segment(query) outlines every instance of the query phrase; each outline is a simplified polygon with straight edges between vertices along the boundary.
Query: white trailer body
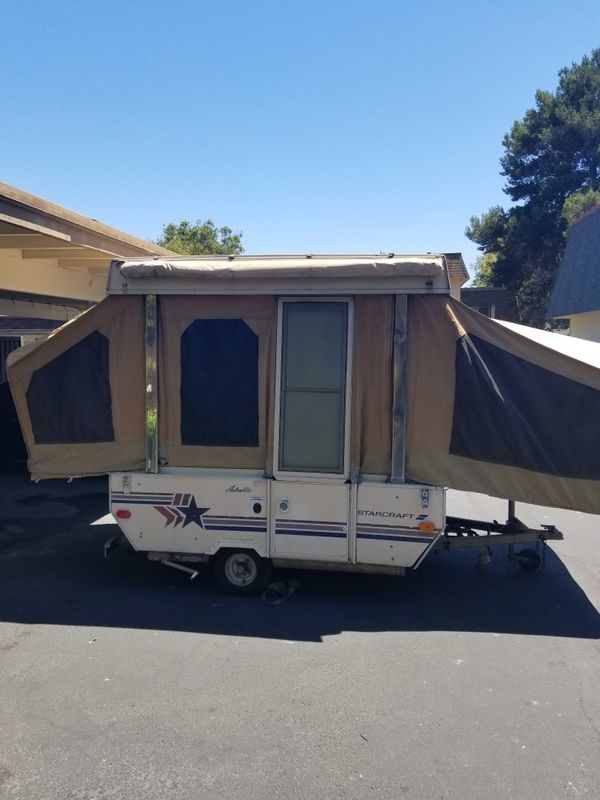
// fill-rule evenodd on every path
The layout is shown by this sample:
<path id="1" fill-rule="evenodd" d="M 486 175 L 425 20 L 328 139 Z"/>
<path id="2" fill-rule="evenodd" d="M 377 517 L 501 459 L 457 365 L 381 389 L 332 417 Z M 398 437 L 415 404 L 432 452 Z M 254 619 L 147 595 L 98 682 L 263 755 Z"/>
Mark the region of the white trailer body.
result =
<path id="1" fill-rule="evenodd" d="M 113 264 L 108 290 L 117 293 L 143 292 L 154 303 L 159 294 L 272 293 L 277 300 L 277 321 L 272 461 L 261 471 L 160 467 L 152 434 L 149 439 L 146 473 L 113 473 L 110 477 L 110 508 L 131 546 L 165 562 L 207 560 L 221 553 L 241 554 L 237 577 L 222 563 L 227 583 L 242 591 L 259 580 L 250 553 L 275 565 L 401 573 L 418 566 L 445 529 L 445 489 L 404 483 L 406 295 L 410 293 L 448 293 L 450 287 L 443 257 L 376 257 L 239 259 L 225 264 L 240 281 L 225 280 L 206 263 L 207 271 L 202 275 L 203 261 L 199 258 L 197 275 L 184 272 L 191 262 L 155 281 L 151 265 L 133 266 Z M 394 324 L 399 338 L 390 367 L 396 374 L 393 464 L 388 476 L 359 475 L 351 466 L 354 303 L 355 295 L 384 293 L 397 294 Z M 160 421 L 160 409 L 156 407 L 155 308 L 147 307 L 148 404 Z"/>
<path id="2" fill-rule="evenodd" d="M 363 566 L 372 571 L 403 573 L 419 564 L 445 529 L 444 489 L 415 485 L 393 485 L 375 481 L 352 484 L 330 481 L 274 480 L 242 470 L 216 474 L 201 470 L 168 468 L 155 475 L 140 473 L 115 473 L 110 476 L 110 509 L 134 550 L 156 553 L 167 559 L 183 556 L 198 556 L 205 561 L 223 548 L 253 550 L 261 557 L 272 559 L 278 565 L 304 566 L 357 569 Z"/>

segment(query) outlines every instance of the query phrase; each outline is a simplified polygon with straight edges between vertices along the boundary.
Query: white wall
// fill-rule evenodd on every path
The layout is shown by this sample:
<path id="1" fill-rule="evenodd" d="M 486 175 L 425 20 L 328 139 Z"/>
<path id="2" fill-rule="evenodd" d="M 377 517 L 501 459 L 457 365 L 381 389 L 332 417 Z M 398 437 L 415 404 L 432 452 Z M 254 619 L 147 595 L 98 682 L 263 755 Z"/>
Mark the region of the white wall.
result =
<path id="1" fill-rule="evenodd" d="M 1 248 L 0 253 L 0 287 L 5 290 L 23 293 L 69 298 L 97 302 L 105 296 L 108 270 L 108 262 L 104 268 L 96 266 L 89 268 L 83 259 L 80 267 L 72 268 L 61 266 L 59 259 L 23 259 L 21 250 Z"/>
<path id="2" fill-rule="evenodd" d="M 600 342 L 600 310 L 597 311 L 570 316 L 570 333 L 572 336 L 597 342 Z"/>
<path id="3" fill-rule="evenodd" d="M 453 298 L 460 300 L 461 292 L 461 287 L 465 279 L 459 278 L 454 278 L 450 277 L 450 293 Z"/>

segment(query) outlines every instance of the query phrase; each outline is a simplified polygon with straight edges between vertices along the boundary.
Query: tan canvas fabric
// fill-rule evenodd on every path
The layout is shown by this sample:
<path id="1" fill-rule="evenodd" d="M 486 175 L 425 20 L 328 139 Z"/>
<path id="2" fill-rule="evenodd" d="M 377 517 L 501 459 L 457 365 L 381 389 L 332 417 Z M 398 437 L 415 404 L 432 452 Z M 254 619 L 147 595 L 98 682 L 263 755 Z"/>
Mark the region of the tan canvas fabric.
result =
<path id="1" fill-rule="evenodd" d="M 164 296 L 160 298 L 159 341 L 159 428 L 161 460 L 171 466 L 188 467 L 269 469 L 273 444 L 277 302 L 274 296 Z M 144 297 L 112 296 L 40 342 L 16 352 L 9 358 L 8 375 L 30 456 L 32 476 L 42 478 L 101 473 L 114 470 L 143 469 L 145 457 L 144 417 L 145 397 Z M 413 296 L 408 297 L 407 476 L 410 480 L 491 494 L 523 501 L 600 513 L 600 481 L 569 478 L 450 454 L 455 396 L 456 341 L 467 333 L 543 369 L 600 391 L 600 370 L 499 325 L 446 296 Z M 259 337 L 259 447 L 207 447 L 182 445 L 180 435 L 180 335 L 195 319 L 241 318 Z M 110 377 L 115 443 L 37 445 L 34 439 L 25 396 L 34 372 L 97 329 L 110 341 Z M 392 396 L 392 349 L 394 298 L 388 295 L 355 296 L 352 403 L 351 458 L 353 473 L 387 475 L 390 469 Z M 555 435 L 569 435 L 559 429 Z"/>
<path id="2" fill-rule="evenodd" d="M 573 358 L 568 354 L 547 346 L 543 343 L 520 335 L 509 328 L 500 325 L 456 300 L 449 298 L 448 302 L 450 311 L 463 329 L 527 361 L 576 381 L 595 388 L 600 388 L 600 370 L 592 364 Z M 418 300 L 434 300 L 439 299 L 422 297 Z"/>
<path id="3" fill-rule="evenodd" d="M 577 510 L 595 514 L 600 514 L 600 482 L 559 477 L 514 467 L 475 460 L 440 452 L 412 450 L 407 455 L 407 475 L 415 481 L 467 491 L 471 491 L 538 505 Z"/>
<path id="4" fill-rule="evenodd" d="M 44 478 L 85 474 L 97 474 L 112 470 L 143 467 L 145 456 L 144 419 L 145 387 L 143 297 L 112 296 L 106 299 L 74 320 L 58 329 L 43 340 L 15 352 L 8 365 L 8 375 L 19 419 L 29 454 L 29 468 L 34 478 Z M 116 441 L 88 444 L 36 444 L 27 406 L 26 392 L 34 372 L 60 355 L 95 330 L 100 330 L 109 340 L 109 360 L 113 427 Z M 73 375 L 73 381 L 77 382 L 77 375 Z"/>
<path id="5" fill-rule="evenodd" d="M 105 442 L 85 444 L 55 444 L 35 446 L 29 460 L 29 467 L 32 479 L 36 480 L 101 475 L 112 472 L 135 470 L 143 470 L 145 465 L 145 442 L 140 440 L 121 440 L 117 442 Z"/>
<path id="6" fill-rule="evenodd" d="M 409 298 L 408 383 L 407 477 L 412 480 L 544 505 L 577 509 L 600 514 L 600 481 L 569 478 L 457 456 L 450 453 L 454 407 L 456 342 L 464 333 L 472 334 L 528 362 L 600 391 L 600 370 L 499 325 L 449 297 L 413 296 Z M 565 436 L 565 431 L 557 429 L 547 435 Z"/>
<path id="7" fill-rule="evenodd" d="M 162 296 L 160 301 L 159 360 L 159 431 L 161 460 L 171 466 L 189 467 L 239 468 L 265 469 L 268 451 L 272 446 L 272 427 L 277 306 L 275 298 L 267 296 L 237 296 L 233 297 L 211 296 Z M 180 390 L 181 383 L 180 360 L 181 335 L 195 319 L 228 319 L 242 319 L 259 337 L 259 447 L 214 447 L 181 445 Z"/>
<path id="8" fill-rule="evenodd" d="M 267 280 L 278 277 L 295 278 L 317 277 L 319 280 L 327 276 L 349 277 L 353 278 L 366 277 L 375 280 L 388 277 L 432 277 L 445 274 L 443 256 L 425 255 L 385 257 L 378 256 L 334 257 L 286 257 L 216 256 L 183 258 L 166 261 L 153 260 L 124 262 L 117 267 L 119 274 L 130 281 L 147 278 L 169 279 L 173 278 L 193 280 L 201 276 L 219 278 L 226 281 L 263 277 Z"/>
<path id="9" fill-rule="evenodd" d="M 448 451 L 452 422 L 454 391 L 454 353 L 456 339 L 463 333 L 451 313 L 450 297 L 410 296 L 408 301 L 407 392 L 407 452 L 418 450 Z"/>
<path id="10" fill-rule="evenodd" d="M 351 430 L 351 473 L 386 475 L 390 473 L 391 446 L 392 382 L 392 349 L 394 306 L 394 298 L 390 296 L 375 296 L 361 295 L 354 298 L 354 323 Z"/>

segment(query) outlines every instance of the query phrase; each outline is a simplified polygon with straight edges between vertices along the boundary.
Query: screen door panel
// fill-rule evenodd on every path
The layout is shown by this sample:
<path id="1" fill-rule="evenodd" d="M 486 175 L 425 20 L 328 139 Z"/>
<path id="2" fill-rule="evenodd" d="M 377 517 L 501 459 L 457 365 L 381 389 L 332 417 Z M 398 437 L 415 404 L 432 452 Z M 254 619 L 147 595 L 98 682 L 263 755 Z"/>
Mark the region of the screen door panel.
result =
<path id="1" fill-rule="evenodd" d="M 348 305 L 344 302 L 287 302 L 283 304 L 279 469 L 283 471 L 340 474 L 344 472 L 345 406 L 346 393 Z"/>

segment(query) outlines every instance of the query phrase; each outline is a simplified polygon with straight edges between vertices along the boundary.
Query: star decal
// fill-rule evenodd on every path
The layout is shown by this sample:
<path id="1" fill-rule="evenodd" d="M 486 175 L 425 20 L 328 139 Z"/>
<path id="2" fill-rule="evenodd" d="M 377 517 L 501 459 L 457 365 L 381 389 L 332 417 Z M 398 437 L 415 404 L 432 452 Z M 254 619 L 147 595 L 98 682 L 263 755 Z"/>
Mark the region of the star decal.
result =
<path id="1" fill-rule="evenodd" d="M 201 508 L 197 506 L 194 495 L 191 500 L 188 506 L 179 506 L 177 510 L 181 512 L 184 516 L 184 519 L 182 527 L 184 528 L 191 523 L 195 523 L 204 530 L 204 526 L 202 520 L 202 515 L 207 512 L 210 508 Z"/>
<path id="2" fill-rule="evenodd" d="M 183 523 L 182 527 L 186 527 L 189 523 L 196 523 L 200 528 L 205 529 L 201 516 L 211 509 L 210 508 L 198 507 L 194 496 L 190 494 L 176 493 L 169 504 L 154 506 L 155 510 L 159 512 L 165 519 L 165 527 L 177 527 Z"/>

